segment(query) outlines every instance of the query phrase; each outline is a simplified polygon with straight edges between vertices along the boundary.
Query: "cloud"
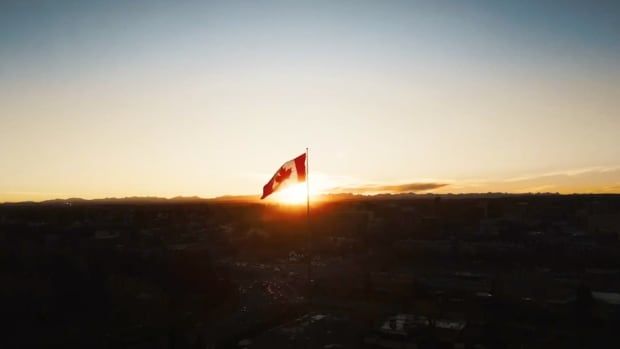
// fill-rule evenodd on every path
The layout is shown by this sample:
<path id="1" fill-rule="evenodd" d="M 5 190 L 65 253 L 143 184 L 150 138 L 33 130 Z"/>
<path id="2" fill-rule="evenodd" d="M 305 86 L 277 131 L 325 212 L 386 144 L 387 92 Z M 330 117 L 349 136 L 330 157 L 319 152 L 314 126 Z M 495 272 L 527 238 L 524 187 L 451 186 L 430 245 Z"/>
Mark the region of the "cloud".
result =
<path id="1" fill-rule="evenodd" d="M 396 193 L 425 192 L 431 191 L 437 194 L 481 193 L 492 192 L 517 193 L 558 192 L 563 194 L 580 193 L 620 193 L 620 165 L 610 165 L 608 166 L 601 166 L 578 168 L 548 172 L 526 174 L 518 177 L 498 178 L 471 178 L 467 179 L 429 178 L 421 178 L 412 180 L 408 182 L 384 183 L 371 183 L 353 178 L 342 178 L 337 181 L 330 181 L 322 192 L 338 194 L 344 193 L 365 194 Z"/>
<path id="2" fill-rule="evenodd" d="M 365 184 L 352 186 L 336 187 L 329 190 L 329 192 L 336 193 L 352 193 L 365 194 L 388 193 L 404 193 L 426 191 L 432 190 L 444 187 L 448 185 L 444 183 L 403 183 L 399 184 Z"/>
<path id="3" fill-rule="evenodd" d="M 609 165 L 569 169 L 560 171 L 527 174 L 519 177 L 503 178 L 471 178 L 467 179 L 429 178 L 421 178 L 414 182 L 396 183 L 368 183 L 355 179 L 336 181 L 331 181 L 322 192 L 335 194 L 350 193 L 357 194 L 406 193 L 431 191 L 437 194 L 484 193 L 489 192 L 522 193 L 557 192 L 564 194 L 579 193 L 620 193 L 620 165 Z"/>
<path id="4" fill-rule="evenodd" d="M 563 194 L 580 193 L 620 193 L 620 166 L 604 166 L 581 168 L 535 174 L 530 174 L 517 177 L 503 179 L 499 178 L 471 179 L 453 181 L 444 181 L 451 183 L 450 187 L 437 189 L 436 193 L 445 193 L 500 192 L 513 193 L 558 192 Z"/>
<path id="5" fill-rule="evenodd" d="M 560 171 L 549 172 L 545 173 L 533 174 L 512 178 L 506 179 L 505 182 L 519 182 L 544 178 L 549 177 L 565 177 L 586 176 L 594 174 L 601 174 L 617 172 L 620 170 L 620 166 L 598 166 L 594 167 L 589 167 L 572 169 Z"/>
<path id="6" fill-rule="evenodd" d="M 561 171 L 512 179 L 499 184 L 504 186 L 513 192 L 538 192 L 542 191 L 566 193 L 617 193 L 618 189 L 617 184 L 620 180 L 620 166 L 610 166 L 608 167 L 596 167 Z"/>

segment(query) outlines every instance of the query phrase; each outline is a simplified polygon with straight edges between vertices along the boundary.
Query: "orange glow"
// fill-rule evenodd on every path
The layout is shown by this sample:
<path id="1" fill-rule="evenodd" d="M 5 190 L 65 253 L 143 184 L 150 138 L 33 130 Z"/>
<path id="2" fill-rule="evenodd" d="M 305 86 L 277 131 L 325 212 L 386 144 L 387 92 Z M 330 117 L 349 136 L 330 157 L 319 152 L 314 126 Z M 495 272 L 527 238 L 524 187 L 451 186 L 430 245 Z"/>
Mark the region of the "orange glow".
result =
<path id="1" fill-rule="evenodd" d="M 291 184 L 275 192 L 270 199 L 281 204 L 294 205 L 301 205 L 306 203 L 307 192 L 306 182 L 298 183 Z M 330 177 L 318 172 L 313 174 L 310 180 L 310 199 L 312 204 L 318 202 L 322 194 L 329 192 L 329 188 L 333 186 L 333 183 L 328 179 Z"/>
<path id="2" fill-rule="evenodd" d="M 285 188 L 279 191 L 274 194 L 274 199 L 280 203 L 298 205 L 306 203 L 306 183 L 296 183 Z"/>

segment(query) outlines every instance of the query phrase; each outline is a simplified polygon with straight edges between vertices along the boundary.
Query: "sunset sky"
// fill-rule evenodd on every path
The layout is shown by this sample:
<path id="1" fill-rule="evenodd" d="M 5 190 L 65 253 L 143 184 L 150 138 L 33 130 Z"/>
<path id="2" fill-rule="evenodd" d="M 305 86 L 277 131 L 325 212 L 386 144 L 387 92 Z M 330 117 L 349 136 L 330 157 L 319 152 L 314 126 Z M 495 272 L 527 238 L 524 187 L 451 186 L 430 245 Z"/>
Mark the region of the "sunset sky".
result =
<path id="1" fill-rule="evenodd" d="M 620 6 L 616 2 L 530 1 L 105 1 L 3 1 L 0 5 L 0 202 L 73 197 L 96 198 L 100 197 L 257 194 L 278 167 L 310 147 L 310 175 L 317 191 L 348 192 L 420 191 L 425 192 L 620 192 Z"/>

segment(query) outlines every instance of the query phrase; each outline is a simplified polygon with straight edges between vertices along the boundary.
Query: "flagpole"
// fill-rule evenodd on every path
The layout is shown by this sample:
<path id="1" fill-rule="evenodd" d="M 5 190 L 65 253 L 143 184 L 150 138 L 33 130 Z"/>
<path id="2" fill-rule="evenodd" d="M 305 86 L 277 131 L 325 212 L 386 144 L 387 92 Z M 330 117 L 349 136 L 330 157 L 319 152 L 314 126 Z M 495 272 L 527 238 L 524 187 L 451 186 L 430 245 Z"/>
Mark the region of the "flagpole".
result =
<path id="1" fill-rule="evenodd" d="M 307 221 L 308 243 L 308 267 L 307 274 L 308 282 L 310 289 L 310 295 L 312 291 L 312 278 L 311 274 L 312 268 L 312 235 L 310 223 L 310 202 L 309 189 L 310 191 L 309 182 L 309 151 L 307 146 L 306 149 L 306 176 L 307 198 Z"/>
<path id="2" fill-rule="evenodd" d="M 309 221 L 309 213 L 310 209 L 309 198 L 309 159 L 308 148 L 306 148 L 306 174 L 307 194 L 307 213 L 308 223 Z"/>

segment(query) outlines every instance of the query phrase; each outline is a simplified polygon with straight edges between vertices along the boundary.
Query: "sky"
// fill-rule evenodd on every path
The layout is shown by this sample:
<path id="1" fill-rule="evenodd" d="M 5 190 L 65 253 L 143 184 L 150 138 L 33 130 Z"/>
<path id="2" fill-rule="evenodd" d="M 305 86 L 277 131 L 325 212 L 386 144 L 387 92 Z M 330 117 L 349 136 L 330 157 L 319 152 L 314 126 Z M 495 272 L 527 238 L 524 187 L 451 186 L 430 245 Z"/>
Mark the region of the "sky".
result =
<path id="1" fill-rule="evenodd" d="M 611 1 L 198 1 L 2 1 L 0 9 L 0 202 L 73 197 L 96 198 L 103 197 L 260 194 L 262 186 L 282 163 L 310 149 L 310 179 L 314 190 L 336 191 L 502 192 L 620 193 L 620 5 Z"/>

